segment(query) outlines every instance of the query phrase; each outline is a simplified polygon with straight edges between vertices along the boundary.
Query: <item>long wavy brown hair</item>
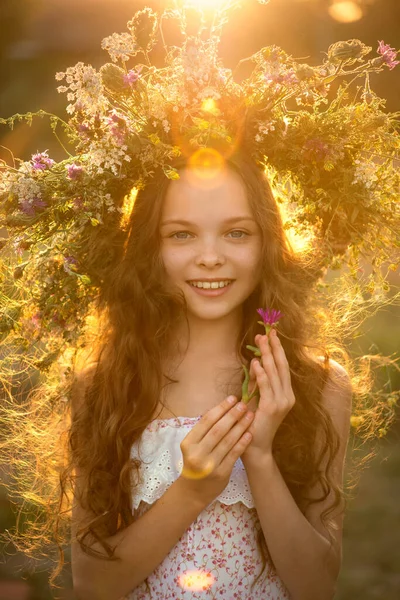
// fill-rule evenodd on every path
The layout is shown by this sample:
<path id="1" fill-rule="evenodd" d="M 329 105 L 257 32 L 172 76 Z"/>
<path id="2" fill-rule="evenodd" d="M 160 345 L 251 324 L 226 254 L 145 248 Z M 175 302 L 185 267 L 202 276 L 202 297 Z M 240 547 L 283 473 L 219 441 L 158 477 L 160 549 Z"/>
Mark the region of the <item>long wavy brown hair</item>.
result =
<path id="1" fill-rule="evenodd" d="M 93 513 L 94 519 L 81 528 L 77 523 L 77 540 L 84 552 L 101 560 L 118 560 L 118 547 L 113 548 L 106 540 L 135 521 L 132 505 L 138 486 L 141 461 L 130 457 L 130 451 L 152 419 L 162 395 L 165 378 L 162 368 L 164 353 L 174 342 L 175 327 L 188 312 L 183 294 L 169 287 L 160 254 L 159 226 L 162 206 L 169 180 L 157 170 L 135 197 L 125 234 L 103 240 L 104 248 L 113 247 L 121 259 L 102 288 L 94 312 L 100 326 L 90 351 L 71 375 L 67 402 L 49 405 L 48 398 L 38 392 L 31 397 L 28 411 L 17 420 L 10 417 L 7 425 L 13 429 L 13 459 L 21 497 L 28 497 L 40 510 L 41 518 L 31 523 L 30 530 L 19 536 L 19 548 L 28 553 L 40 541 L 56 540 L 60 554 L 51 581 L 60 573 L 64 559 L 63 545 L 68 538 L 73 499 Z M 262 264 L 259 284 L 243 305 L 243 324 L 237 343 L 237 356 L 248 365 L 254 354 L 246 348 L 260 331 L 256 309 L 263 306 L 279 309 L 284 315 L 279 325 L 280 338 L 289 363 L 296 402 L 277 431 L 273 444 L 274 457 L 290 491 L 303 514 L 311 503 L 323 501 L 333 492 L 332 504 L 320 516 L 332 543 L 333 521 L 328 517 L 338 506 L 346 504 L 344 491 L 334 483 L 332 464 L 338 452 L 340 440 L 322 400 L 322 393 L 330 373 L 329 358 L 337 358 L 346 369 L 360 396 L 369 394 L 372 383 L 365 368 L 362 377 L 355 374 L 352 362 L 340 341 L 339 323 L 320 303 L 316 285 L 324 273 L 323 260 L 316 249 L 298 254 L 291 246 L 284 231 L 280 211 L 263 169 L 239 151 L 228 159 L 228 166 L 240 175 L 246 188 L 251 209 L 262 233 Z M 28 491 L 25 476 L 21 474 L 23 460 L 15 457 L 29 444 L 29 454 L 36 459 Z M 261 529 L 257 541 L 263 560 L 263 568 L 257 579 L 273 564 Z M 309 498 L 309 489 L 318 482 L 323 492 L 319 499 Z M 75 476 L 77 468 L 84 475 L 78 489 Z M 184 168 L 185 161 L 176 160 L 173 166 Z M 238 391 L 227 386 L 226 395 Z"/>

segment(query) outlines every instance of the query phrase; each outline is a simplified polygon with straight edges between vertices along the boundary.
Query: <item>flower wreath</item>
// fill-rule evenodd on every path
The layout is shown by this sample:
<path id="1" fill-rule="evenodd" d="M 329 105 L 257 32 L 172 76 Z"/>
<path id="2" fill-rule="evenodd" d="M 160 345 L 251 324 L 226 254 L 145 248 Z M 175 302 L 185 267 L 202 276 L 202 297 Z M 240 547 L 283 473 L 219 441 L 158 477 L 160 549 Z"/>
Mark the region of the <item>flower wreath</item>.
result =
<path id="1" fill-rule="evenodd" d="M 60 141 L 60 125 L 74 153 L 66 150 L 66 159 L 56 163 L 45 151 L 34 155 L 30 161 L 14 160 L 12 165 L 0 163 L 0 215 L 9 237 L 0 240 L 1 274 L 0 340 L 4 341 L 11 333 L 24 349 L 47 337 L 49 353 L 36 365 L 43 371 L 55 361 L 65 343 L 75 343 L 83 330 L 89 307 L 113 267 L 114 253 L 95 252 L 104 228 L 125 232 L 133 197 L 129 192 L 142 188 L 158 166 L 171 179 L 180 178 L 172 160 L 179 156 L 196 156 L 199 163 L 213 153 L 225 160 L 241 145 L 267 173 L 278 201 L 290 210 L 284 227 L 318 238 L 324 268 L 335 267 L 343 261 L 349 265 L 355 285 L 359 285 L 358 257 L 374 253 L 372 278 L 365 282 L 371 291 L 381 274 L 378 266 L 393 255 L 394 248 L 399 247 L 399 153 L 398 114 L 386 114 L 384 102 L 370 88 L 370 75 L 398 65 L 397 52 L 381 40 L 376 55 L 370 56 L 372 49 L 356 39 L 331 44 L 321 65 L 313 66 L 294 59 L 277 46 L 267 46 L 240 62 L 234 71 L 224 67 L 218 53 L 221 31 L 233 3 L 216 10 L 207 38 L 205 17 L 201 10 L 186 8 L 165 9 L 160 15 L 149 8 L 138 11 L 127 25 L 127 31 L 104 38 L 102 45 L 111 59 L 98 70 L 81 62 L 56 75 L 59 92 L 67 94 L 69 122 L 43 111 L 0 120 L 12 127 L 16 121 L 49 116 L 52 129 Z M 166 46 L 163 28 L 170 19 L 178 20 L 184 40 L 180 46 Z M 148 57 L 160 35 L 166 54 L 164 68 L 155 68 Z M 243 62 L 253 63 L 252 73 L 240 82 L 234 77 Z"/>

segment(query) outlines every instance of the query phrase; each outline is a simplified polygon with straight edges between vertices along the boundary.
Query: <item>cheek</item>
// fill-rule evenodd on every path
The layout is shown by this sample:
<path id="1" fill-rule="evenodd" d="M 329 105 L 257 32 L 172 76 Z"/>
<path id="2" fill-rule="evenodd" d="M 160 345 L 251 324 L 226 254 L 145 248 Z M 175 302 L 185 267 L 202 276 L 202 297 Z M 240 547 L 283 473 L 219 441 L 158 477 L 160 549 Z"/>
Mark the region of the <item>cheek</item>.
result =
<path id="1" fill-rule="evenodd" d="M 253 274 L 260 271 L 261 263 L 261 258 L 260 249 L 257 247 L 249 247 L 247 248 L 243 248 L 241 252 L 235 253 L 234 259 L 235 263 L 249 274 Z"/>
<path id="2" fill-rule="evenodd" d="M 167 274 L 173 277 L 182 274 L 182 270 L 187 261 L 186 254 L 180 250 L 178 251 L 171 248 L 165 247 L 161 249 L 161 257 L 165 270 Z"/>

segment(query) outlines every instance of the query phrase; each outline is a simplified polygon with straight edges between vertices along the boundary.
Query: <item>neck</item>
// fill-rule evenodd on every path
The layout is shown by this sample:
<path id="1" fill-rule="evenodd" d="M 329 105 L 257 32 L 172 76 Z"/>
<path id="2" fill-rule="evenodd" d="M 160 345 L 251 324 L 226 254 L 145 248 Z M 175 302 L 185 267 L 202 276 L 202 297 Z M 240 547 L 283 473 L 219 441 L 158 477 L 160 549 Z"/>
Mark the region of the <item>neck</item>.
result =
<path id="1" fill-rule="evenodd" d="M 241 313 L 235 312 L 225 316 L 221 319 L 211 320 L 200 319 L 192 315 L 188 315 L 189 333 L 188 332 L 186 322 L 183 322 L 178 330 L 176 338 L 178 343 L 179 353 L 184 353 L 186 357 L 191 357 L 203 362 L 214 362 L 222 357 L 235 356 L 237 340 L 240 331 L 241 323 Z"/>

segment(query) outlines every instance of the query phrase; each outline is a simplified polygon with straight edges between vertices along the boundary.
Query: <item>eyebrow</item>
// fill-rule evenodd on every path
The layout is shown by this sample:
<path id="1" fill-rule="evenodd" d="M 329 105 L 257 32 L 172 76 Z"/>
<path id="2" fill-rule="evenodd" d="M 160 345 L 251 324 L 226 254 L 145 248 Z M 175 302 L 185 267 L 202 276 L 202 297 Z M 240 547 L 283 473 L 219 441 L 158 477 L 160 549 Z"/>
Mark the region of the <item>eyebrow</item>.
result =
<path id="1" fill-rule="evenodd" d="M 196 224 L 190 222 L 186 220 L 178 219 L 169 219 L 167 220 L 166 220 L 161 223 L 161 227 L 174 223 L 174 224 L 178 224 L 186 226 L 192 226 Z M 232 217 L 223 221 L 223 224 L 228 224 L 235 223 L 241 221 L 251 221 L 255 223 L 255 221 L 252 217 L 246 216 L 240 216 L 236 217 Z"/>

